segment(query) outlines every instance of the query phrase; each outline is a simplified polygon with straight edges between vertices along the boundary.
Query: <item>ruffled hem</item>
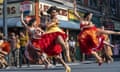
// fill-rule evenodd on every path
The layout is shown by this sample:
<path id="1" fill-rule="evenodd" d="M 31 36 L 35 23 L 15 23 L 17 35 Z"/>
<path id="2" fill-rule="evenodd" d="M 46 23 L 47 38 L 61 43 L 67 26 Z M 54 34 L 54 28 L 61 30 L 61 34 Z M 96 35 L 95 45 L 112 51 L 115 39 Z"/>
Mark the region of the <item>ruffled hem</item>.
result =
<path id="1" fill-rule="evenodd" d="M 80 49 L 83 53 L 87 54 L 91 54 L 91 51 L 95 50 L 93 51 L 99 51 L 103 46 L 104 37 L 102 36 L 103 37 L 99 36 L 101 37 L 97 37 L 95 33 L 96 33 L 96 30 L 92 29 L 90 30 L 85 30 L 81 32 L 80 33 L 78 36 L 79 46 L 80 44 Z M 101 39 L 100 41 L 98 40 Z"/>
<path id="2" fill-rule="evenodd" d="M 59 32 L 55 32 L 53 33 L 49 33 L 42 35 L 40 39 L 34 39 L 33 38 L 32 43 L 35 48 L 39 48 L 49 56 L 59 55 L 61 53 L 62 49 L 60 45 L 58 44 L 56 44 L 56 40 L 58 36 L 63 36 L 61 37 L 65 40 L 67 36 L 66 34 Z"/>

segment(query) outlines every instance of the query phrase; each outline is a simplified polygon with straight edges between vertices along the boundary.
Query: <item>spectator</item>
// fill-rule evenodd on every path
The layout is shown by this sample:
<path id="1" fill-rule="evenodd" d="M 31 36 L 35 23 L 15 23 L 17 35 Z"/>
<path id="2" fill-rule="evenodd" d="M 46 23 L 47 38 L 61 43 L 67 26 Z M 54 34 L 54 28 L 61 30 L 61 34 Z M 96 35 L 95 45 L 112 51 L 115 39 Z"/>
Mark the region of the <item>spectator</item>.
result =
<path id="1" fill-rule="evenodd" d="M 3 40 L 3 38 L 0 34 L 0 68 L 5 68 L 9 65 L 8 64 L 5 58 L 7 54 L 8 55 L 10 51 L 10 44 L 5 37 Z"/>
<path id="2" fill-rule="evenodd" d="M 22 32 L 20 32 L 20 39 L 19 37 L 20 41 L 20 54 L 19 52 L 20 56 L 20 61 L 19 59 L 20 67 L 21 67 L 25 59 L 26 63 L 27 61 L 27 63 L 29 67 L 29 62 L 27 58 L 26 58 L 24 54 L 26 45 L 28 40 L 28 38 L 27 34 L 25 34 Z"/>
<path id="3" fill-rule="evenodd" d="M 72 62 L 76 61 L 75 60 L 76 47 L 76 45 L 75 47 L 76 43 L 74 39 L 73 38 L 72 36 L 71 39 L 69 41 L 70 50 L 70 54 Z"/>
<path id="4" fill-rule="evenodd" d="M 14 32 L 13 31 L 10 35 L 9 41 L 10 41 L 11 48 L 10 57 L 10 64 L 16 66 L 16 58 L 15 57 L 16 45 L 17 41 L 16 43 L 16 37 Z"/>
<path id="5" fill-rule="evenodd" d="M 20 44 L 19 35 L 16 35 L 16 49 L 15 53 L 16 57 L 15 56 L 16 60 L 16 65 L 18 68 L 19 64 L 19 56 Z"/>

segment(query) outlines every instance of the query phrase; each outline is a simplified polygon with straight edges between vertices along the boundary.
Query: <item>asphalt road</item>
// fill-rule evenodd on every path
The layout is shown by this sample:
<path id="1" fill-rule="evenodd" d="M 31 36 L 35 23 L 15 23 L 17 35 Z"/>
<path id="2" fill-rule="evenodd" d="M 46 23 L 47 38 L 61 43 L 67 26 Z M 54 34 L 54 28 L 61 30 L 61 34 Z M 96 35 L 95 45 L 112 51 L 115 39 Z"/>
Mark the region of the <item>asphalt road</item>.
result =
<path id="1" fill-rule="evenodd" d="M 71 63 L 69 64 L 72 69 L 72 71 L 70 72 L 120 72 L 120 61 L 116 61 L 116 62 L 109 64 L 104 63 L 102 66 L 98 66 L 97 63 L 90 62 L 84 63 Z M 10 67 L 7 69 L 0 69 L 0 72 L 65 72 L 65 70 L 62 66 L 61 64 L 56 64 L 58 65 L 54 68 L 52 68 L 45 70 L 47 69 L 44 69 L 43 65 L 32 65 L 29 67 L 28 68 L 25 64 L 22 68 Z"/>

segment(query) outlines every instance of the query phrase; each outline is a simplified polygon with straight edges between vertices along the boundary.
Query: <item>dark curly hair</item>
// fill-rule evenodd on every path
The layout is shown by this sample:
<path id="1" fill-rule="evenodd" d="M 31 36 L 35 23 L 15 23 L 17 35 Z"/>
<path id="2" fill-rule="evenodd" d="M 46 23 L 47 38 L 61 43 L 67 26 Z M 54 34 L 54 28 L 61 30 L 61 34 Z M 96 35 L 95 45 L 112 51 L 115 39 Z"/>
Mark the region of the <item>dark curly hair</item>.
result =
<path id="1" fill-rule="evenodd" d="M 33 18 L 29 21 L 28 26 L 32 26 L 32 25 L 36 20 L 36 18 Z"/>
<path id="2" fill-rule="evenodd" d="M 90 12 L 86 12 L 88 13 L 85 13 L 83 17 L 85 18 L 92 13 Z"/>
<path id="3" fill-rule="evenodd" d="M 51 14 L 53 10 L 59 11 L 57 10 L 59 9 L 55 6 L 51 6 L 47 11 L 48 14 Z"/>

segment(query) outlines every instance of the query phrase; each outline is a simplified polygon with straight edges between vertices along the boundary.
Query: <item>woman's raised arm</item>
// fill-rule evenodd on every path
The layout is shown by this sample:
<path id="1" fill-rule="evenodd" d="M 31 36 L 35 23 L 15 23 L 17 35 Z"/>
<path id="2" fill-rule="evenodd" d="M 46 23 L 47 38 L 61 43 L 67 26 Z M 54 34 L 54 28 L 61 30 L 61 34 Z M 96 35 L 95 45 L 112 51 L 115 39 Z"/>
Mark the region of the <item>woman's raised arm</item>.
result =
<path id="1" fill-rule="evenodd" d="M 23 13 L 22 11 L 20 19 L 23 26 L 28 30 L 29 30 L 29 28 L 25 22 L 23 17 Z"/>
<path id="2" fill-rule="evenodd" d="M 74 10 L 73 8 L 75 16 L 81 21 L 82 20 L 83 20 L 79 14 L 78 15 L 76 4 L 76 0 L 74 0 L 73 4 L 74 6 Z"/>

